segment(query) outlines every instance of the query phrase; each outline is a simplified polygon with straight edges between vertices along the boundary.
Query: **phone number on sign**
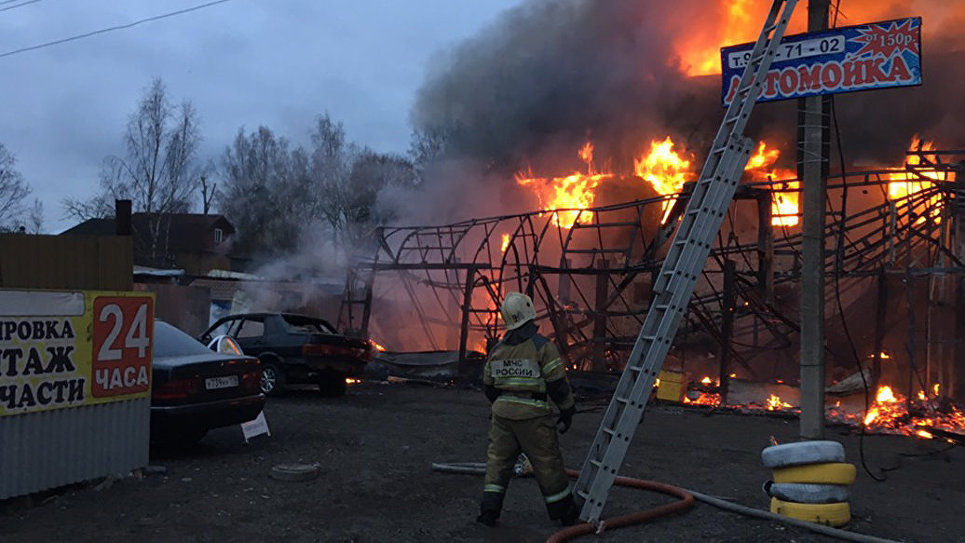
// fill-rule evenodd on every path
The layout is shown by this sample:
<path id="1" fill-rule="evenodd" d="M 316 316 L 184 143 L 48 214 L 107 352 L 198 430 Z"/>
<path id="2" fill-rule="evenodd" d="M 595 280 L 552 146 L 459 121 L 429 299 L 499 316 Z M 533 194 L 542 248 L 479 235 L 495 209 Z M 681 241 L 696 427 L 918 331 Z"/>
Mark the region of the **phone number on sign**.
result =
<path id="1" fill-rule="evenodd" d="M 845 36 L 829 36 L 790 43 L 781 44 L 775 55 L 775 62 L 832 54 L 839 54 L 845 52 Z M 727 60 L 729 69 L 746 67 L 751 57 L 752 51 L 747 50 L 730 53 Z"/>

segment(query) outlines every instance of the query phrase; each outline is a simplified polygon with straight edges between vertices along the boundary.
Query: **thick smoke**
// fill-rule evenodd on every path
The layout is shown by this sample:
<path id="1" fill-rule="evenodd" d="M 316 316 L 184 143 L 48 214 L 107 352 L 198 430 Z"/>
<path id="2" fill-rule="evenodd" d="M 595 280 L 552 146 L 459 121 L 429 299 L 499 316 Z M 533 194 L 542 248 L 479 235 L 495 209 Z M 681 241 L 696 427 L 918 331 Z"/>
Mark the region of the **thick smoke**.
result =
<path id="1" fill-rule="evenodd" d="M 720 121 L 720 76 L 688 77 L 683 74 L 673 46 L 684 35 L 719 26 L 724 19 L 720 2 L 681 0 L 670 2 L 642 2 L 638 0 L 533 0 L 506 13 L 482 33 L 437 58 L 417 98 L 411 117 L 416 130 L 448 132 L 447 157 L 459 157 L 462 180 L 481 172 L 506 178 L 515 170 L 529 163 L 536 172 L 559 174 L 580 166 L 575 150 L 589 136 L 597 146 L 599 158 L 611 158 L 613 170 L 627 172 L 633 159 L 651 139 L 670 135 L 701 161 Z M 896 2 L 892 5 L 844 0 L 841 10 L 854 16 L 838 24 L 866 22 L 853 14 L 867 13 L 876 20 L 916 15 L 924 16 L 925 85 L 914 88 L 864 92 L 836 97 L 837 113 L 846 159 L 853 164 L 896 164 L 916 131 L 946 147 L 962 144 L 965 71 L 959 69 L 963 40 L 960 31 L 965 1 L 942 2 L 943 10 L 931 4 Z M 794 165 L 795 101 L 758 106 L 748 134 L 776 142 L 783 147 L 783 166 Z M 761 19 L 770 2 L 755 2 L 755 19 Z M 441 184 L 456 183 L 449 168 Z"/>
<path id="2" fill-rule="evenodd" d="M 525 161 L 538 168 L 542 159 L 556 160 L 565 155 L 578 165 L 575 150 L 588 136 L 620 165 L 632 164 L 631 157 L 639 152 L 643 137 L 675 127 L 685 131 L 693 129 L 681 120 L 687 93 L 692 91 L 675 64 L 670 37 L 684 28 L 681 14 L 708 3 L 691 0 L 669 3 L 611 0 L 603 3 L 586 0 L 538 0 L 509 11 L 478 36 L 438 59 L 418 97 L 411 117 L 417 129 L 447 129 L 451 135 L 449 153 L 475 159 L 492 169 L 515 168 Z"/>

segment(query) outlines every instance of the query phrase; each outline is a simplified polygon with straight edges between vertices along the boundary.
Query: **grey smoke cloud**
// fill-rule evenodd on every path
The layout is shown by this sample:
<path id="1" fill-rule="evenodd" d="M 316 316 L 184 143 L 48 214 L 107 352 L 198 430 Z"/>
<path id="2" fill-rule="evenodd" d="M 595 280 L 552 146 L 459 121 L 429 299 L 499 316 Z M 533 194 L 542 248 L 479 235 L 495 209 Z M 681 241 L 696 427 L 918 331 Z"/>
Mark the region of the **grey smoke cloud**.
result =
<path id="1" fill-rule="evenodd" d="M 723 111 L 719 106 L 720 76 L 688 77 L 681 72 L 672 44 L 682 32 L 699 32 L 699 27 L 720 22 L 717 3 L 695 0 L 667 2 L 564 0 L 533 0 L 503 14 L 499 20 L 436 61 L 419 92 L 410 117 L 417 130 L 443 126 L 452 131 L 451 154 L 476 161 L 479 170 L 506 176 L 526 163 L 547 174 L 559 174 L 580 166 L 575 150 L 589 136 L 597 146 L 597 157 L 612 159 L 613 170 L 625 172 L 649 140 L 670 135 L 701 158 L 715 132 Z M 965 71 L 956 69 L 965 40 L 955 29 L 957 19 L 949 14 L 961 10 L 963 3 L 958 0 L 947 3 L 947 11 L 925 9 L 925 85 L 916 88 L 863 92 L 836 97 L 838 119 L 848 162 L 892 164 L 899 160 L 913 133 L 920 132 L 946 146 L 962 144 Z M 761 105 L 748 131 L 753 137 L 775 139 L 784 149 L 783 165 L 793 165 L 796 115 L 794 101 Z M 897 2 L 887 11 L 888 17 L 916 15 L 915 6 Z"/>

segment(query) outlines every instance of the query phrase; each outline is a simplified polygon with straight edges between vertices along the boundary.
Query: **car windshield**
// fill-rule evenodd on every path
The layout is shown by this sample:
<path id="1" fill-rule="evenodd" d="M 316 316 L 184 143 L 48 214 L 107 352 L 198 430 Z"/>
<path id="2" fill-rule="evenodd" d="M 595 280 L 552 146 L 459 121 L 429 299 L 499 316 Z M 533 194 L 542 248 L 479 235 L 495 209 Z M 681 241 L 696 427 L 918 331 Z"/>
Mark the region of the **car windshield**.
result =
<path id="1" fill-rule="evenodd" d="M 325 334 L 335 334 L 336 332 L 322 320 L 305 317 L 301 317 L 289 315 L 283 315 L 282 317 L 285 323 L 288 333 L 302 333 Z"/>
<path id="2" fill-rule="evenodd" d="M 153 357 L 160 358 L 176 356 L 186 356 L 202 354 L 211 354 L 211 351 L 204 345 L 184 332 L 165 322 L 161 321 L 155 321 L 154 334 Z"/>

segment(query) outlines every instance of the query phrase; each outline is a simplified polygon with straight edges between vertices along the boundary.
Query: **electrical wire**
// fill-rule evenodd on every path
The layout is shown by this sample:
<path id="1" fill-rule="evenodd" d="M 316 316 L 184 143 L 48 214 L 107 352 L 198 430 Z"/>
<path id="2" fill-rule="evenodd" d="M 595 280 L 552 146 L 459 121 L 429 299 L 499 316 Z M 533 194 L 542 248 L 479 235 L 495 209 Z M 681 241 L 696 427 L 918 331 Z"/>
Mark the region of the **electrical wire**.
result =
<path id="1" fill-rule="evenodd" d="M 0 53 L 0 58 L 3 58 L 21 53 L 57 45 L 90 37 L 97 35 L 119 30 L 127 29 L 141 24 L 175 16 L 206 8 L 231 1 L 232 0 L 216 0 L 191 7 L 138 20 L 126 24 L 109 27 L 61 39 Z"/>
<path id="2" fill-rule="evenodd" d="M 8 7 L 0 8 L 0 12 L 2 12 L 14 9 L 42 1 L 43 0 L 27 0 L 20 4 Z M 19 1 L 17 0 L 9 0 L 6 2 L 0 3 L 2 5 L 9 3 L 13 1 Z"/>
<path id="3" fill-rule="evenodd" d="M 866 431 L 865 419 L 870 405 L 870 389 L 864 374 L 864 370 L 846 319 L 841 298 L 840 283 L 841 270 L 836 266 L 834 272 L 834 279 L 835 299 L 843 331 L 848 341 L 864 389 L 865 403 L 860 425 L 859 444 L 859 456 L 862 467 L 871 478 L 878 482 L 883 482 L 886 478 L 875 475 L 867 465 L 864 448 L 864 438 Z M 839 229 L 843 229 L 847 210 L 847 196 L 848 190 L 846 166 L 840 135 L 840 131 L 836 114 L 834 95 L 830 99 L 831 116 L 835 131 L 835 136 L 842 177 L 842 196 Z M 839 236 L 839 245 L 842 241 Z"/>

